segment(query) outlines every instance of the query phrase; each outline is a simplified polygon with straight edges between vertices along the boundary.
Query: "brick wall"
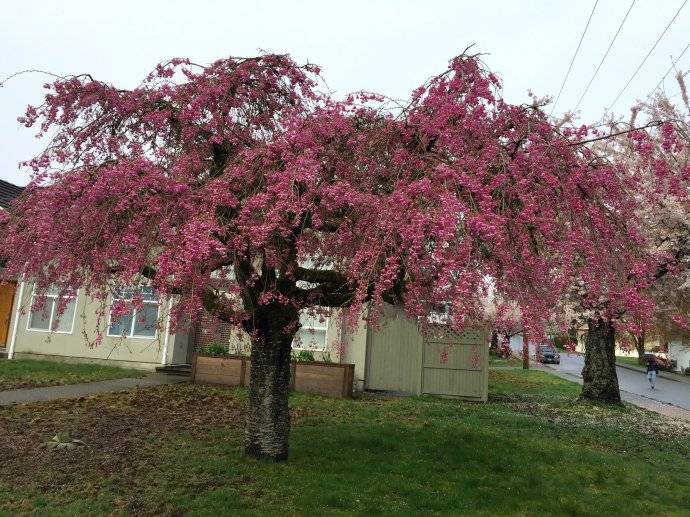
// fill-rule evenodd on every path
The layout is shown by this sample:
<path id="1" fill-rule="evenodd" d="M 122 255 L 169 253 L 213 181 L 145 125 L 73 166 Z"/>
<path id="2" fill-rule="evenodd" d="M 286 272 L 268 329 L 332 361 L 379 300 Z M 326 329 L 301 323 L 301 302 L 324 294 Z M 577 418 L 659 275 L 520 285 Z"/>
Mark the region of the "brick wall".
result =
<path id="1" fill-rule="evenodd" d="M 221 344 L 228 345 L 233 331 L 229 324 L 220 320 L 208 313 L 206 312 L 196 326 L 194 345 L 195 351 L 202 351 L 212 344 Z"/>

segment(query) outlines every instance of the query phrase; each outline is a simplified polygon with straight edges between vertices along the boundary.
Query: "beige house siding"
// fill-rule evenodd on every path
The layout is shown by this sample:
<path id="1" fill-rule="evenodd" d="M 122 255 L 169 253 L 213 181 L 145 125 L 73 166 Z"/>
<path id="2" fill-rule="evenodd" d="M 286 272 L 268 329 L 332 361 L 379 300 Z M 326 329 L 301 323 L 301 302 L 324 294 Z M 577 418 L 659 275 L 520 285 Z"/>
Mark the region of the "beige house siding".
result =
<path id="1" fill-rule="evenodd" d="M 152 369 L 159 365 L 174 362 L 183 362 L 186 355 L 188 336 L 185 332 L 177 335 L 168 333 L 167 317 L 169 305 L 166 301 L 160 301 L 159 318 L 159 329 L 155 338 L 125 337 L 108 336 L 106 330 L 108 319 L 107 315 L 102 319 L 100 329 L 97 326 L 97 312 L 101 304 L 85 296 L 80 290 L 77 295 L 74 320 L 71 332 L 65 333 L 41 331 L 29 329 L 32 288 L 31 283 L 25 283 L 21 297 L 16 296 L 11 327 L 12 333 L 16 323 L 16 335 L 12 336 L 14 358 L 28 357 L 101 363 L 101 362 L 118 363 L 122 366 L 146 369 Z M 90 346 L 84 333 L 88 336 L 88 340 L 93 341 L 100 331 L 103 340 L 98 346 Z M 167 354 L 164 358 L 167 333 Z"/>
<path id="2" fill-rule="evenodd" d="M 383 309 L 382 317 L 377 328 L 370 328 L 368 333 L 366 346 L 365 389 L 377 390 L 396 391 L 419 394 L 422 390 L 423 339 L 415 322 L 406 317 L 403 311 L 397 308 L 386 305 Z"/>
<path id="3" fill-rule="evenodd" d="M 345 317 L 341 315 L 341 341 L 339 362 L 344 363 L 354 364 L 354 389 L 357 391 L 363 391 L 365 387 L 367 339 L 369 331 L 365 317 L 364 311 L 356 325 L 352 325 L 348 324 Z"/>
<path id="4" fill-rule="evenodd" d="M 430 341 L 422 335 L 416 322 L 408 318 L 400 308 L 386 306 L 379 325 L 368 325 L 364 312 L 356 325 L 349 325 L 344 310 L 330 310 L 325 331 L 324 349 L 312 351 L 316 361 L 354 364 L 354 388 L 359 391 L 366 389 L 390 390 L 417 394 L 426 393 L 466 397 L 475 400 L 486 400 L 488 342 L 483 333 L 469 330 L 461 335 L 457 333 Z M 160 302 L 157 337 L 153 338 L 107 336 L 108 316 L 103 316 L 99 329 L 97 315 L 102 304 L 87 297 L 81 292 L 77 293 L 73 324 L 68 332 L 50 332 L 29 329 L 32 288 L 31 283 L 22 283 L 16 297 L 12 325 L 13 336 L 11 349 L 14 357 L 48 358 L 53 360 L 118 364 L 122 366 L 150 369 L 162 364 L 187 363 L 199 336 L 203 344 L 208 345 L 219 339 L 228 346 L 231 353 L 248 353 L 250 349 L 249 336 L 243 332 L 215 332 L 211 329 L 199 328 L 200 333 L 179 331 L 175 334 L 169 333 L 169 301 Z M 100 333 L 103 341 L 97 346 L 88 345 Z M 297 351 L 303 346 L 297 341 L 294 346 Z"/>

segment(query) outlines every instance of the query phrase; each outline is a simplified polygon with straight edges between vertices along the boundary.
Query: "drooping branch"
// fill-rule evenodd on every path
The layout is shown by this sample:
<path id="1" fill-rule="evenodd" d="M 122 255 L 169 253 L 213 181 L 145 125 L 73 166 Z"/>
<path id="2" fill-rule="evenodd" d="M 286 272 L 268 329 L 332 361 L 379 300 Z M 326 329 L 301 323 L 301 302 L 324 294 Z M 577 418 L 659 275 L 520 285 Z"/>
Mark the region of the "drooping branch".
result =
<path id="1" fill-rule="evenodd" d="M 575 142 L 568 144 L 571 146 L 578 146 L 599 141 L 604 140 L 610 139 L 633 132 L 659 126 L 665 123 L 670 122 L 670 120 L 656 120 L 649 123 L 643 126 L 630 128 L 628 129 L 593 138 Z"/>

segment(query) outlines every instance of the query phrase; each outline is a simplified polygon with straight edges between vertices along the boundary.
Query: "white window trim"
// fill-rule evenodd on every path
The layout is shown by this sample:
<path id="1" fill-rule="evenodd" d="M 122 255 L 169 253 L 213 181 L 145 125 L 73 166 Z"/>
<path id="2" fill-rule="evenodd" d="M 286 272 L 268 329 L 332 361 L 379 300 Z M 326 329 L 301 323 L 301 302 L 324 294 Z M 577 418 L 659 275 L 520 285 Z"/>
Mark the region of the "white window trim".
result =
<path id="1" fill-rule="evenodd" d="M 52 330 L 54 321 L 53 320 L 55 315 L 56 303 L 52 304 L 50 319 L 49 329 L 39 329 L 31 327 L 31 315 L 33 311 L 34 298 L 37 297 L 35 284 L 32 290 L 30 309 L 28 313 L 26 330 L 30 332 L 35 332 L 59 334 L 63 334 L 68 335 L 74 333 L 74 326 L 76 318 L 78 302 L 79 290 L 77 290 L 73 296 L 43 294 L 42 296 L 46 298 L 53 298 L 57 301 L 58 298 L 71 298 L 75 300 L 75 304 L 72 322 L 69 331 Z"/>
<path id="2" fill-rule="evenodd" d="M 326 316 L 324 326 L 301 326 L 299 330 L 316 331 L 324 331 L 324 343 L 323 348 L 315 348 L 295 347 L 295 340 L 293 337 L 292 346 L 292 350 L 300 351 L 323 352 L 328 349 L 328 341 L 329 317 Z"/>
<path id="3" fill-rule="evenodd" d="M 137 335 L 133 334 L 138 309 L 135 307 L 132 308 L 132 321 L 129 333 L 127 334 L 111 334 L 110 331 L 112 324 L 112 306 L 115 301 L 129 301 L 125 299 L 112 297 L 109 314 L 106 335 L 108 337 L 114 337 L 132 339 L 139 339 L 154 340 L 158 338 L 158 325 L 156 325 L 153 336 Z M 148 301 L 144 300 L 142 303 L 144 304 L 157 305 L 157 312 L 156 321 L 159 322 L 160 318 L 161 302 L 159 298 L 155 301 Z"/>

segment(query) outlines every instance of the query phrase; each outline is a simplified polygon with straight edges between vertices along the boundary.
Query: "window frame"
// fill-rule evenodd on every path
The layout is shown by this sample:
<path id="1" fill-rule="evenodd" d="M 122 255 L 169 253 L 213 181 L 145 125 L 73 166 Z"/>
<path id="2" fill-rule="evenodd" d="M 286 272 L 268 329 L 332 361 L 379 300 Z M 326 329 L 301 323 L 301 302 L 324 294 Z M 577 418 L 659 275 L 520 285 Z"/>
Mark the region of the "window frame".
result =
<path id="1" fill-rule="evenodd" d="M 116 334 L 111 334 L 113 303 L 117 301 L 130 301 L 132 299 L 120 298 L 113 295 L 111 298 L 106 335 L 107 337 L 154 340 L 158 339 L 159 332 L 158 325 L 155 327 L 153 336 L 140 335 L 134 334 L 134 329 L 136 322 L 136 317 L 139 309 L 136 307 L 132 307 L 131 317 L 132 319 L 130 326 L 129 333 L 123 334 L 122 333 Z M 161 300 L 155 290 L 152 290 L 156 297 L 156 301 L 148 300 L 142 300 L 143 304 L 155 305 L 157 308 L 156 322 L 159 322 L 161 314 Z M 129 289 L 134 291 L 137 288 L 127 288 L 123 290 Z"/>
<path id="2" fill-rule="evenodd" d="M 297 347 L 294 345 L 296 335 L 293 339 L 291 345 L 292 350 L 299 351 L 322 352 L 327 351 L 328 347 L 328 336 L 329 324 L 330 316 L 326 316 L 325 319 L 324 326 L 315 326 L 311 325 L 307 326 L 301 326 L 299 330 L 306 330 L 310 332 L 314 335 L 318 331 L 324 331 L 324 341 L 323 348 L 306 348 L 301 346 Z"/>
<path id="3" fill-rule="evenodd" d="M 30 303 L 27 319 L 26 330 L 29 332 L 35 332 L 59 334 L 69 335 L 73 334 L 76 318 L 79 290 L 76 290 L 73 295 L 47 294 L 45 293 L 39 296 L 53 300 L 51 307 L 48 329 L 31 328 L 32 315 L 34 311 L 33 307 L 35 299 L 38 295 L 36 292 L 36 285 L 34 284 L 32 288 Z M 57 298 L 65 298 L 74 300 L 74 311 L 69 331 L 53 330 Z"/>

